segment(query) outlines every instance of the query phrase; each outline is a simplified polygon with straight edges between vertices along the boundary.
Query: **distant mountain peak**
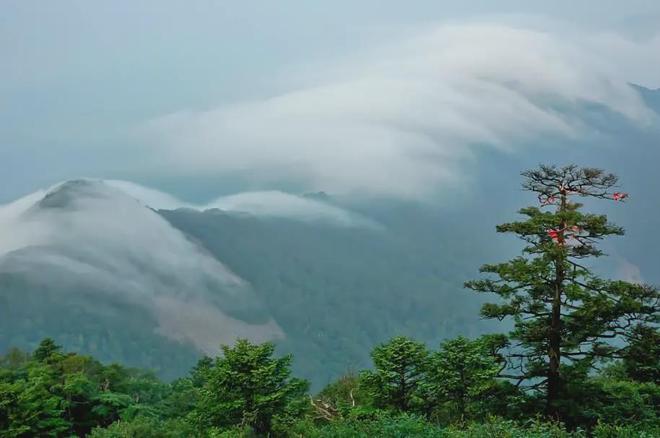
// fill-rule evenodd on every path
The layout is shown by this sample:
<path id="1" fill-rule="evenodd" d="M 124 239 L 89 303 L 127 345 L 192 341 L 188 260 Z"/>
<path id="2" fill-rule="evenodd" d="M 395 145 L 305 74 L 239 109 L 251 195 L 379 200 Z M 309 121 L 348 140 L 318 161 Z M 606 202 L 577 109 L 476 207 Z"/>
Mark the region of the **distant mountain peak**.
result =
<path id="1" fill-rule="evenodd" d="M 333 198 L 324 191 L 318 191 L 316 192 L 309 192 L 305 193 L 301 196 L 305 198 L 310 198 L 323 201 L 329 201 Z"/>
<path id="2" fill-rule="evenodd" d="M 119 191 L 105 184 L 102 180 L 82 179 L 76 179 L 63 182 L 49 189 L 41 200 L 36 204 L 41 208 L 66 208 L 71 206 L 76 200 L 88 198 L 97 198 L 115 196 L 121 196 Z"/>

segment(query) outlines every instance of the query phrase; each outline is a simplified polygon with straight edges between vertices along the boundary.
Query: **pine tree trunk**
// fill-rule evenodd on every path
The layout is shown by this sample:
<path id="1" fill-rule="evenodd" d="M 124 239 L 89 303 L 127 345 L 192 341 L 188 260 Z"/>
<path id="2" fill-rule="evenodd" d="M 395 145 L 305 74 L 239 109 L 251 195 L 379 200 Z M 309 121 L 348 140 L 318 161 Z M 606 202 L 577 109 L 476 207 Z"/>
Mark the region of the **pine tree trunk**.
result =
<path id="1" fill-rule="evenodd" d="M 558 419 L 558 414 L 556 405 L 556 401 L 559 396 L 561 381 L 559 370 L 561 357 L 560 356 L 561 337 L 560 330 L 561 292 L 561 288 L 558 281 L 553 299 L 551 322 L 549 341 L 549 361 L 547 389 L 547 398 L 546 411 L 549 416 Z"/>
<path id="2" fill-rule="evenodd" d="M 555 262 L 555 281 L 554 294 L 552 302 L 551 316 L 549 336 L 549 348 L 548 353 L 549 363 L 547 379 L 547 387 L 546 410 L 547 415 L 559 420 L 559 414 L 556 401 L 559 397 L 561 385 L 560 367 L 561 357 L 561 307 L 563 291 L 563 284 L 565 279 L 564 264 L 564 255 L 562 251 Z M 563 248 L 565 244 L 564 234 L 567 224 L 562 219 L 558 240 L 558 244 Z M 566 211 L 567 201 L 566 192 L 561 192 L 560 212 Z"/>

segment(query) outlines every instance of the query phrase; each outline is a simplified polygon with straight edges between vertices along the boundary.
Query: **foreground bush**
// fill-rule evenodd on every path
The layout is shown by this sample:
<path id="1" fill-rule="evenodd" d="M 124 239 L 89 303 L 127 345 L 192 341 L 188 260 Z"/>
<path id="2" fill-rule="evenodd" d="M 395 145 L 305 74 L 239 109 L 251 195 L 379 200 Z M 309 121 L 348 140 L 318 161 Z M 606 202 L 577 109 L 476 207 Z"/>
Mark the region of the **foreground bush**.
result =
<path id="1" fill-rule="evenodd" d="M 164 421 L 148 417 L 137 417 L 129 421 L 120 420 L 105 428 L 95 428 L 89 436 L 91 438 L 186 438 L 197 435 L 194 430 L 187 422 L 179 420 L 170 420 Z"/>
<path id="2" fill-rule="evenodd" d="M 349 418 L 331 422 L 320 426 L 309 420 L 304 420 L 298 423 L 287 434 L 292 437 L 328 438 L 333 437 L 380 437 L 384 438 L 415 437 L 428 438 L 441 436 L 442 430 L 426 421 L 422 418 L 412 414 L 399 414 L 393 415 L 383 412 L 375 412 L 370 415 L 354 415 Z"/>

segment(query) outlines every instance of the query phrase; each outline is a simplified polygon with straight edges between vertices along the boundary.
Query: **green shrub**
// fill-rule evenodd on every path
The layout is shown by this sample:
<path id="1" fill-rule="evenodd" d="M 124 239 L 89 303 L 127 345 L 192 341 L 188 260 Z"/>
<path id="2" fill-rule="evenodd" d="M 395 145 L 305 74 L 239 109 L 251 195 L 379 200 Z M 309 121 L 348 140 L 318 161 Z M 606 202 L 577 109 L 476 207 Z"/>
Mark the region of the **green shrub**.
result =
<path id="1" fill-rule="evenodd" d="M 165 420 L 165 421 L 150 417 L 139 416 L 127 421 L 120 420 L 115 422 L 106 428 L 95 428 L 89 436 L 91 438 L 186 438 L 197 435 L 194 430 L 189 424 L 182 420 Z"/>
<path id="2" fill-rule="evenodd" d="M 289 432 L 289 436 L 295 437 L 316 438 L 355 438 L 370 437 L 393 438 L 413 437 L 428 438 L 441 436 L 442 430 L 418 416 L 410 414 L 391 414 L 381 411 L 373 411 L 367 416 L 353 416 L 321 425 L 317 425 L 312 421 L 308 419 L 298 422 Z"/>

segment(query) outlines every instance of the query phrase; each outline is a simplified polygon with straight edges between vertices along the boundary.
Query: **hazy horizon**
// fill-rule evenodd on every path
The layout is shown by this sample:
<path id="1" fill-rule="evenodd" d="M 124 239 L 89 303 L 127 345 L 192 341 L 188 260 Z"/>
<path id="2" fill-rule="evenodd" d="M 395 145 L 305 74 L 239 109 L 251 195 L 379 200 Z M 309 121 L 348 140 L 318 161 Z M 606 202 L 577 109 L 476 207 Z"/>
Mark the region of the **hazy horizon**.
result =
<path id="1" fill-rule="evenodd" d="M 6 1 L 0 21 L 0 52 L 5 63 L 0 75 L 0 169 L 3 176 L 0 197 L 2 203 L 63 180 L 84 177 L 127 180 L 163 190 L 195 203 L 242 191 L 282 190 L 299 192 L 320 190 L 347 195 L 425 200 L 479 179 L 475 169 L 488 149 L 504 155 L 533 150 L 547 138 L 576 143 L 598 134 L 600 129 L 576 118 L 577 104 L 599 105 L 640 126 L 657 126 L 657 114 L 648 109 L 630 83 L 653 89 L 660 87 L 660 63 L 648 63 L 660 50 L 660 5 L 652 1 L 600 2 L 598 8 L 575 2 L 441 2 L 374 2 L 318 4 L 251 2 L 56 2 Z"/>

